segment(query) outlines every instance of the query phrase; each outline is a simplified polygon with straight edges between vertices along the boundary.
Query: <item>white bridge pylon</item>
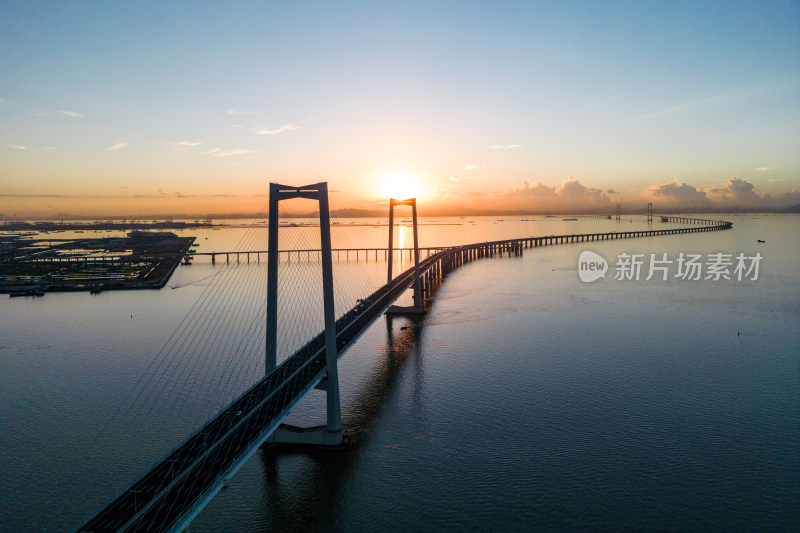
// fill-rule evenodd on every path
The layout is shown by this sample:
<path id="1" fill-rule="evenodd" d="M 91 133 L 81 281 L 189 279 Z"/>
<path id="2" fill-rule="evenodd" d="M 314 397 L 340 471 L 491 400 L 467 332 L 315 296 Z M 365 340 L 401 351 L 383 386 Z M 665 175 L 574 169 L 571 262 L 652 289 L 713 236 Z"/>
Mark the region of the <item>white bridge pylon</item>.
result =
<path id="1" fill-rule="evenodd" d="M 326 355 L 326 376 L 318 387 L 327 391 L 327 426 L 299 432 L 278 428 L 267 441 L 331 445 L 339 445 L 342 441 L 342 425 L 337 360 L 336 337 L 329 206 L 327 182 L 315 184 L 298 187 L 270 183 L 269 198 L 267 318 L 265 375 L 276 369 L 277 352 L 278 255 L 278 201 L 287 199 L 304 198 L 319 201 L 323 303 Z"/>

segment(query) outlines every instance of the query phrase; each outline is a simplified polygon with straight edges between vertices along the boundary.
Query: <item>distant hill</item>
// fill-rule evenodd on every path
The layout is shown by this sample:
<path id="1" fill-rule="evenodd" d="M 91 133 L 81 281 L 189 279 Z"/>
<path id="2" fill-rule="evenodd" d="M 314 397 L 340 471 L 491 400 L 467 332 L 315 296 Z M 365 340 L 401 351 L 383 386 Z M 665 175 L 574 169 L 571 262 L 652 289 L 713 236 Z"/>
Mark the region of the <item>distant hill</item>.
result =
<path id="1" fill-rule="evenodd" d="M 798 205 L 791 206 L 781 209 L 776 210 L 775 212 L 780 213 L 800 213 L 800 204 L 796 204 Z"/>
<path id="2" fill-rule="evenodd" d="M 386 216 L 386 211 L 382 210 L 370 210 L 350 208 L 346 208 L 344 209 L 335 209 L 331 211 L 332 215 L 338 218 L 374 218 Z"/>

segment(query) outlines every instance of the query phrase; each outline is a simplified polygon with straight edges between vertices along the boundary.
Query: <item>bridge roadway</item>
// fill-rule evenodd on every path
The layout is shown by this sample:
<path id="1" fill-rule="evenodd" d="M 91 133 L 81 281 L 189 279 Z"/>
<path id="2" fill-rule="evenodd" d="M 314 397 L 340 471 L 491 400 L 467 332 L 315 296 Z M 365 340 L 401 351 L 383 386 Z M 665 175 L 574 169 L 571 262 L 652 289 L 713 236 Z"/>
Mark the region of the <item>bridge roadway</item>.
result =
<path id="1" fill-rule="evenodd" d="M 321 381 L 325 374 L 325 344 L 323 331 L 220 412 L 99 512 L 78 528 L 78 532 L 133 531 L 178 531 L 186 527 L 189 523 L 269 436 L 302 398 Z M 626 238 L 729 229 L 732 223 L 709 220 L 709 226 L 676 229 L 539 237 L 480 243 L 444 249 L 422 260 L 419 265 L 423 291 L 427 297 L 446 274 L 466 262 L 504 252 L 518 256 L 524 247 L 534 247 L 560 243 Z M 412 267 L 359 303 L 336 321 L 336 341 L 339 358 L 358 338 L 414 281 Z"/>

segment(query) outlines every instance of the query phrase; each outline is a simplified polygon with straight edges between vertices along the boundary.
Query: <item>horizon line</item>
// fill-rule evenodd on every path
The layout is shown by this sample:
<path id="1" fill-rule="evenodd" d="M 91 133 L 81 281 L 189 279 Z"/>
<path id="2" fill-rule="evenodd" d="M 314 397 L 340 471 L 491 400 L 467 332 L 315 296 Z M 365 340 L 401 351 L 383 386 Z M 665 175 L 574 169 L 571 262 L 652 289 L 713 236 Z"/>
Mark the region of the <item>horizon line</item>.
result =
<path id="1" fill-rule="evenodd" d="M 155 221 L 162 222 L 169 219 L 190 220 L 259 218 L 260 213 L 252 212 L 188 214 L 187 213 L 169 214 L 163 213 L 127 215 L 122 214 L 110 215 L 85 215 L 69 213 L 60 213 L 49 215 L 37 215 L 11 216 L 0 213 L 1 222 L 22 222 L 34 220 L 104 220 Z M 569 210 L 519 210 L 507 209 L 483 210 L 455 207 L 434 209 L 419 215 L 427 217 L 501 216 L 584 215 L 603 215 L 616 216 L 616 210 L 589 209 Z M 658 210 L 658 214 L 716 214 L 733 213 L 737 214 L 756 213 L 800 213 L 800 204 L 786 207 L 768 207 L 757 208 L 742 206 L 706 206 L 702 207 L 676 206 L 668 208 L 653 207 Z M 388 212 L 382 210 L 351 208 L 331 209 L 331 215 L 346 218 L 377 218 L 388 217 Z M 621 210 L 620 215 L 631 215 L 648 214 L 647 206 L 635 209 Z M 310 218 L 313 212 L 289 212 L 283 214 L 290 218 Z"/>

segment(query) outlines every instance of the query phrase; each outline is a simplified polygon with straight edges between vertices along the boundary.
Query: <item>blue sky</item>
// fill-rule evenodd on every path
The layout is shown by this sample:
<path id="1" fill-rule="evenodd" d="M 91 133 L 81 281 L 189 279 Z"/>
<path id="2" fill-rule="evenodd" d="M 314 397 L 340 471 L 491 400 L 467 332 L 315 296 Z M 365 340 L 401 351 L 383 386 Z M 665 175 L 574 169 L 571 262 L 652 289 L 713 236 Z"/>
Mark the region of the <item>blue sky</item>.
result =
<path id="1" fill-rule="evenodd" d="M 796 2 L 284 2 L 0 2 L 0 213 L 221 212 L 260 209 L 268 181 L 300 184 L 329 180 L 337 207 L 374 207 L 385 201 L 394 182 L 416 183 L 415 195 L 430 205 L 530 208 L 654 202 L 670 205 L 701 203 L 770 205 L 800 202 L 800 134 L 800 3 Z"/>

